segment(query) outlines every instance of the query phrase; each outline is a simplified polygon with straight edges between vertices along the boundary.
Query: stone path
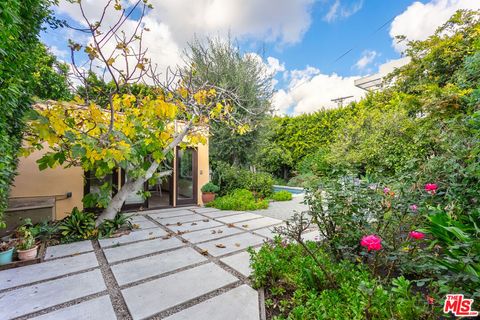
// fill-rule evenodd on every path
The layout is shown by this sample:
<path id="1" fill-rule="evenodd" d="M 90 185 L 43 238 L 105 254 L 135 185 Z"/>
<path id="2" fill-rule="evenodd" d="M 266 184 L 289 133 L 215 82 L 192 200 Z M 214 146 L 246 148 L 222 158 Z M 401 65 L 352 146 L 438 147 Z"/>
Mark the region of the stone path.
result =
<path id="1" fill-rule="evenodd" d="M 263 304 L 257 291 L 251 287 L 248 247 L 258 248 L 267 240 L 273 237 L 273 226 L 282 224 L 282 220 L 249 212 L 221 211 L 210 208 L 189 207 L 145 212 L 134 216 L 133 221 L 139 228 L 124 236 L 96 241 L 87 241 L 50 247 L 46 251 L 46 261 L 40 264 L 0 271 L 0 319 L 133 319 L 167 319 L 171 320 L 262 319 Z"/>

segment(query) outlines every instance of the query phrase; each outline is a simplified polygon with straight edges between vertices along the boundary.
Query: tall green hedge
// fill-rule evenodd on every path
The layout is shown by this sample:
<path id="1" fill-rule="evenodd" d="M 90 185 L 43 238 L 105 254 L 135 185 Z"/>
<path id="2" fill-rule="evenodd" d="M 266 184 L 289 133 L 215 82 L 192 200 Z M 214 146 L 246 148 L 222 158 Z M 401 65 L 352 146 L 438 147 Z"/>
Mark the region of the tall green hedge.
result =
<path id="1" fill-rule="evenodd" d="M 0 104 L 1 108 L 0 119 L 0 227 L 3 223 L 2 217 L 6 206 L 10 185 L 15 173 L 17 162 L 17 154 L 20 147 L 23 123 L 22 119 L 25 112 L 29 107 L 34 82 L 33 75 L 35 67 L 35 55 L 31 53 L 39 43 L 38 36 L 42 23 L 50 14 L 49 7 L 52 3 L 51 0 L 9 0 L 0 2 Z"/>

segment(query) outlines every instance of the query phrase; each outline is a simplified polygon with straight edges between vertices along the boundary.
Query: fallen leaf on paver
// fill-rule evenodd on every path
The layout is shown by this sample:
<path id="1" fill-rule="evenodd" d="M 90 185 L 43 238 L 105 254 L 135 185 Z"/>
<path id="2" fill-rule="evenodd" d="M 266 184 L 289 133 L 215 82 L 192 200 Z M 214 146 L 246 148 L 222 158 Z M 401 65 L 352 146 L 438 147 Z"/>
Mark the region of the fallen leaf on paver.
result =
<path id="1" fill-rule="evenodd" d="M 184 239 L 182 241 L 183 243 L 187 243 L 188 241 Z"/>
<path id="2" fill-rule="evenodd" d="M 248 224 L 245 224 L 241 226 L 244 228 L 248 228 Z"/>
<path id="3" fill-rule="evenodd" d="M 217 230 L 217 233 L 223 233 L 223 230 Z"/>
<path id="4" fill-rule="evenodd" d="M 236 248 L 237 247 L 240 247 L 242 245 L 239 243 L 235 243 Z"/>
<path id="5" fill-rule="evenodd" d="M 175 223 L 178 225 L 176 226 L 181 226 L 183 224 L 179 222 Z"/>
<path id="6" fill-rule="evenodd" d="M 135 229 L 139 229 L 140 227 L 140 225 L 138 224 L 134 224 L 131 226 Z"/>
<path id="7" fill-rule="evenodd" d="M 171 235 L 169 234 L 166 235 L 162 237 L 163 240 L 167 240 L 167 239 L 171 238 Z"/>
<path id="8" fill-rule="evenodd" d="M 208 255 L 208 250 L 204 249 L 205 250 L 202 250 L 199 252 L 203 255 Z"/>
<path id="9" fill-rule="evenodd" d="M 172 224 L 168 223 L 167 222 L 166 226 L 170 226 Z"/>
<path id="10" fill-rule="evenodd" d="M 216 244 L 216 247 L 221 248 L 226 248 L 226 246 L 222 244 Z"/>
<path id="11" fill-rule="evenodd" d="M 177 235 L 181 235 L 190 231 L 186 230 L 184 231 L 177 231 Z"/>
<path id="12" fill-rule="evenodd" d="M 193 226 L 198 224 L 194 222 L 190 224 Z"/>
<path id="13" fill-rule="evenodd" d="M 234 224 L 232 223 L 230 223 L 226 225 L 230 228 L 234 227 Z"/>
<path id="14" fill-rule="evenodd" d="M 214 230 L 213 231 L 212 229 L 211 234 L 216 234 L 218 232 Z"/>
<path id="15" fill-rule="evenodd" d="M 203 219 L 205 220 L 201 220 L 204 222 L 209 222 L 209 219 Z"/>

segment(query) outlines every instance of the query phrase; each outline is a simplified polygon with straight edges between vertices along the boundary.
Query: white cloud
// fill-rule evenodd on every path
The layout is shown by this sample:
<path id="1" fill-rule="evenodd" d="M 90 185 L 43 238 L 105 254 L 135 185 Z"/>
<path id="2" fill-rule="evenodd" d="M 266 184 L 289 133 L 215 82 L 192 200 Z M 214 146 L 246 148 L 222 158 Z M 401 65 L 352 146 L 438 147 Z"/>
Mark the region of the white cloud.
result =
<path id="1" fill-rule="evenodd" d="M 480 1 L 476 0 L 433 0 L 427 3 L 415 2 L 408 7 L 404 12 L 396 17 L 391 24 L 390 35 L 393 39 L 393 46 L 398 52 L 402 52 L 406 46 L 405 42 L 397 43 L 394 37 L 400 35 L 404 35 L 409 40 L 424 40 L 434 33 L 436 29 L 444 23 L 459 9 L 480 9 Z"/>
<path id="2" fill-rule="evenodd" d="M 342 5 L 340 0 L 335 0 L 324 17 L 324 20 L 330 23 L 335 21 L 339 19 L 343 19 L 347 18 L 362 9 L 363 5 L 363 0 L 361 0 L 357 2 L 352 5 Z"/>
<path id="3" fill-rule="evenodd" d="M 196 0 L 151 0 L 155 8 L 149 15 L 153 18 L 169 25 L 177 41 L 181 44 L 190 40 L 195 33 L 200 36 L 207 35 L 226 35 L 229 31 L 233 37 L 246 38 L 270 42 L 277 42 L 288 44 L 299 42 L 311 24 L 310 8 L 315 0 Z"/>
<path id="4" fill-rule="evenodd" d="M 308 67 L 303 70 L 293 70 L 288 73 L 288 77 L 290 81 L 288 88 L 277 91 L 272 99 L 272 103 L 278 114 L 292 113 L 297 114 L 314 112 L 323 108 L 329 109 L 337 107 L 337 103 L 330 101 L 336 98 L 353 95 L 353 99 L 357 100 L 362 97 L 366 92 L 354 86 L 354 80 L 360 77 L 342 77 L 334 73 L 329 75 L 323 74 L 317 69 L 313 67 Z"/>
<path id="5" fill-rule="evenodd" d="M 371 64 L 379 54 L 375 51 L 371 50 L 366 50 L 362 53 L 362 57 L 355 63 L 355 68 L 356 68 L 360 70 L 364 70 L 367 66 Z"/>
<path id="6" fill-rule="evenodd" d="M 144 18 L 144 23 L 151 31 L 144 34 L 143 47 L 148 49 L 147 56 L 152 59 L 153 63 L 158 64 L 158 70 L 164 71 L 168 66 L 182 65 L 183 61 L 183 52 L 187 46 L 195 37 L 202 39 L 206 36 L 226 38 L 230 36 L 234 38 L 263 42 L 274 42 L 281 45 L 292 44 L 301 40 L 311 23 L 310 9 L 315 0 L 232 0 L 228 1 L 220 0 L 151 0 L 154 9 L 149 11 Z M 100 19 L 104 7 L 108 0 L 81 0 L 86 15 L 92 23 Z M 72 18 L 76 22 L 84 25 L 82 15 L 77 4 L 71 4 L 65 0 L 61 0 L 57 11 Z M 284 71 L 285 67 L 276 58 L 268 57 L 265 63 L 268 70 L 273 74 Z M 120 12 L 111 8 L 106 11 L 104 22 L 104 30 L 114 25 L 119 16 Z M 128 18 L 122 29 L 128 34 L 132 34 L 137 22 Z M 112 41 L 104 47 L 109 52 L 114 51 L 114 45 Z M 135 4 L 136 0 L 122 0 L 123 5 L 128 7 L 128 1 Z M 86 35 L 77 33 L 69 38 L 76 39 Z"/>

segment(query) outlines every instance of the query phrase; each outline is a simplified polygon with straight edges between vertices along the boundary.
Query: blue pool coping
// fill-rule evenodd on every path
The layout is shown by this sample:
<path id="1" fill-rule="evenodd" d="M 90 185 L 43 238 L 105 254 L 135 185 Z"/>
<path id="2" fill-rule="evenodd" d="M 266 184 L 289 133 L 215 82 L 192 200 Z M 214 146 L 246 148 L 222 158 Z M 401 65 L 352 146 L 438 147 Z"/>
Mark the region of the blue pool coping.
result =
<path id="1" fill-rule="evenodd" d="M 303 188 L 299 187 L 294 187 L 278 185 L 273 185 L 273 191 L 276 192 L 284 190 L 289 192 L 293 194 L 301 194 L 305 193 L 305 190 Z"/>

